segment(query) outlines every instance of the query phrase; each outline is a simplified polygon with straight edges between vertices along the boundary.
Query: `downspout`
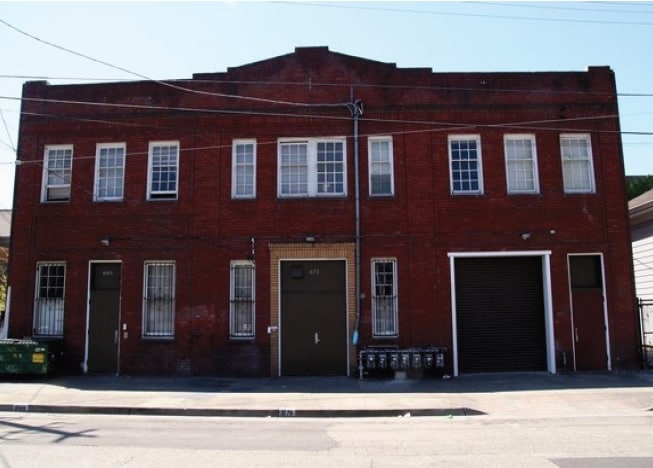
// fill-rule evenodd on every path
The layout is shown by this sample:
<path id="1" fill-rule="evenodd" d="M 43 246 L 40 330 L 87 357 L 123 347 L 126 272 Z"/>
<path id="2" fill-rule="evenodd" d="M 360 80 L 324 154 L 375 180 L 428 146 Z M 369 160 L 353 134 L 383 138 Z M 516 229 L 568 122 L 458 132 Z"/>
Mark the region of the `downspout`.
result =
<path id="1" fill-rule="evenodd" d="M 360 297 L 360 268 L 361 232 L 360 209 L 359 150 L 359 119 L 363 112 L 363 103 L 361 99 L 353 101 L 353 86 L 351 92 L 351 102 L 347 105 L 353 117 L 353 135 L 354 157 L 354 177 L 355 199 L 355 321 L 352 339 L 352 343 L 355 347 L 358 343 L 361 310 Z"/>

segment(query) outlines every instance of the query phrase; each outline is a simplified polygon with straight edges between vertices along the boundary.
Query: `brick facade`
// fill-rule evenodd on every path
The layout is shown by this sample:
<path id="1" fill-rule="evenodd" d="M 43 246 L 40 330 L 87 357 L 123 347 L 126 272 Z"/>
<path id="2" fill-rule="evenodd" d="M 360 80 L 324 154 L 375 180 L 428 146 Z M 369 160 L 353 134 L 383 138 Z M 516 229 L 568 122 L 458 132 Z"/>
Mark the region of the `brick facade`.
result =
<path id="1" fill-rule="evenodd" d="M 348 332 L 354 333 L 355 312 L 356 212 L 353 119 L 348 103 L 361 100 L 365 110 L 359 120 L 360 224 L 360 338 L 357 346 L 349 345 L 349 371 L 355 376 L 357 351 L 369 345 L 412 346 L 447 345 L 447 372 L 453 372 L 455 293 L 452 287 L 452 254 L 474 252 L 485 255 L 540 251 L 550 266 L 544 276 L 551 304 L 544 302 L 553 332 L 548 344 L 549 371 L 573 370 L 575 351 L 568 255 L 593 254 L 602 258 L 609 367 L 613 369 L 638 366 L 638 331 L 624 175 L 614 74 L 608 67 L 591 67 L 585 72 L 494 73 L 435 73 L 428 69 L 401 69 L 394 65 L 335 53 L 325 48 L 298 48 L 294 53 L 181 81 L 56 85 L 33 81 L 24 85 L 11 247 L 10 282 L 12 289 L 10 337 L 33 336 L 37 265 L 42 262 L 65 262 L 66 276 L 63 336 L 69 368 L 86 370 L 90 262 L 120 261 L 121 277 L 117 371 L 127 373 L 279 375 L 279 341 L 273 327 L 278 326 L 278 263 L 280 259 L 344 259 L 347 263 Z M 346 187 L 343 196 L 280 197 L 279 141 L 288 139 L 309 140 L 335 137 L 344 142 Z M 176 268 L 174 335 L 165 339 L 143 338 L 144 263 L 150 261 L 172 261 Z M 399 335 L 385 338 L 372 337 L 372 259 L 395 259 Z M 230 261 L 255 261 L 255 321 L 251 339 L 230 339 Z M 527 135 L 536 141 L 537 192 L 525 194 L 507 193 L 505 135 Z M 453 195 L 449 138 L 454 135 L 480 138 L 482 194 Z M 148 201 L 148 155 L 150 142 L 179 142 L 178 185 L 174 199 Z M 124 194 L 119 201 L 94 202 L 97 144 L 125 143 Z M 563 180 L 560 135 L 586 135 L 591 146 L 592 190 L 567 194 Z M 49 145 L 71 145 L 73 150 L 69 201 L 42 202 L 44 153 Z M 394 193 L 390 196 L 370 196 L 368 140 L 376 135 L 391 138 Z M 256 193 L 254 198 L 232 198 L 232 142 L 239 139 L 256 141 Z"/>

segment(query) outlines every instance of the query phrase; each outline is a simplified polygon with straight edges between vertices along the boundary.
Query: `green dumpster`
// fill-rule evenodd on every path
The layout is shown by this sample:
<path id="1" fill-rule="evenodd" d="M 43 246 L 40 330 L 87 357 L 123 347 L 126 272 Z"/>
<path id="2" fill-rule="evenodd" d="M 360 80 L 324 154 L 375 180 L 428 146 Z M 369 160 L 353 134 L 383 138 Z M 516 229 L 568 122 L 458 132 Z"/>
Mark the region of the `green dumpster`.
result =
<path id="1" fill-rule="evenodd" d="M 0 341 L 0 374 L 47 374 L 56 371 L 60 363 L 62 354 L 62 343 L 58 341 L 41 342 L 29 339 L 5 339 Z"/>

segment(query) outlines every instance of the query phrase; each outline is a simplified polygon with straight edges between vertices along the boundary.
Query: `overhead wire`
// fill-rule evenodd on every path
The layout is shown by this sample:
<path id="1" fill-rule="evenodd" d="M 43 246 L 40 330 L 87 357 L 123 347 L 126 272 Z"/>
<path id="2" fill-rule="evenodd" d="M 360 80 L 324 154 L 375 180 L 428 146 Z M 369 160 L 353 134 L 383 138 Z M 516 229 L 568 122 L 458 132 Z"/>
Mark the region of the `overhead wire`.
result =
<path id="1" fill-rule="evenodd" d="M 167 81 L 159 80 L 151 78 L 145 75 L 88 55 L 40 38 L 21 29 L 0 18 L 0 22 L 11 29 L 25 36 L 44 44 L 77 56 L 106 66 L 140 78 L 144 80 L 154 82 L 163 86 L 182 91 L 200 95 L 237 99 L 276 104 L 304 107 L 317 107 L 318 105 L 307 103 L 303 103 L 237 95 L 205 91 L 179 86 Z M 319 107 L 330 106 L 343 106 L 347 103 L 339 103 L 335 104 L 320 104 Z"/>
<path id="2" fill-rule="evenodd" d="M 398 13 L 413 13 L 423 15 L 448 16 L 457 17 L 466 17 L 487 19 L 528 21 L 545 22 L 608 25 L 649 26 L 653 26 L 653 22 L 633 21 L 603 20 L 578 19 L 540 17 L 532 17 L 512 15 L 498 15 L 478 13 L 443 11 L 420 9 L 396 8 L 372 6 L 367 6 L 343 4 L 338 2 L 332 3 L 283 1 L 275 2 L 276 3 L 290 5 L 297 5 L 311 7 L 334 8 L 367 11 L 372 11 Z M 443 5 L 442 2 L 437 5 Z"/>

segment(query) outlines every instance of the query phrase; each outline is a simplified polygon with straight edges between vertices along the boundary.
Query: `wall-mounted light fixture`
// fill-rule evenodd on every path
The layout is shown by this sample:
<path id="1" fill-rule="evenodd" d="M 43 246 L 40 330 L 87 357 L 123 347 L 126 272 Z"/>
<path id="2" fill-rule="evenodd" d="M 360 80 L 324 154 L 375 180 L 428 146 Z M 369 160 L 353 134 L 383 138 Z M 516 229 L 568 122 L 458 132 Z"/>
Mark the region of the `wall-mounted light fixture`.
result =
<path id="1" fill-rule="evenodd" d="M 531 232 L 522 232 L 521 235 L 521 239 L 525 241 L 531 238 L 532 234 Z"/>
<path id="2" fill-rule="evenodd" d="M 305 241 L 309 243 L 314 243 L 316 240 L 315 236 L 310 235 L 305 237 Z"/>
<path id="3" fill-rule="evenodd" d="M 106 236 L 101 239 L 101 244 L 105 246 L 109 246 L 111 241 L 111 239 L 107 236 Z"/>

